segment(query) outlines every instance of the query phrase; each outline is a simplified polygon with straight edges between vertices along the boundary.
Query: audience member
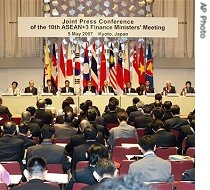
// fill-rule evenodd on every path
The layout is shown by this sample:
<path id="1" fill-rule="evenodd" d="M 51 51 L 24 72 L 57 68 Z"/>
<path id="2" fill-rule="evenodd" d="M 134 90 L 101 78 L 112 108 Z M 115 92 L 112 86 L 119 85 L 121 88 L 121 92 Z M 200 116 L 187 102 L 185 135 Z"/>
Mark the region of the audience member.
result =
<path id="1" fill-rule="evenodd" d="M 131 82 L 127 82 L 126 85 L 126 87 L 123 91 L 124 94 L 131 93 L 136 93 L 136 90 L 130 86 L 132 85 Z"/>
<path id="2" fill-rule="evenodd" d="M 162 95 L 160 93 L 156 93 L 155 96 L 155 101 L 154 102 L 149 104 L 151 108 L 151 110 L 155 107 L 160 107 L 162 104 Z"/>
<path id="3" fill-rule="evenodd" d="M 111 147 L 112 149 L 114 146 L 114 141 L 118 138 L 124 138 L 137 137 L 137 133 L 135 127 L 132 126 L 127 124 L 127 122 L 128 116 L 126 112 L 125 111 L 123 112 L 119 112 L 117 115 L 118 120 L 119 122 L 119 126 L 115 127 L 111 129 L 110 128 L 110 133 L 108 141 L 108 143 Z"/>
<path id="4" fill-rule="evenodd" d="M 96 166 L 97 161 L 98 161 L 104 158 L 108 158 L 109 155 L 107 147 L 106 147 L 103 145 L 97 143 L 93 143 L 87 150 L 86 155 L 88 162 L 88 166 L 85 168 L 80 169 L 76 169 L 72 175 L 72 177 L 69 182 L 69 183 L 66 188 L 66 190 L 71 189 L 72 189 L 72 185 L 76 182 L 84 183 L 87 184 L 91 185 L 93 184 L 97 184 L 97 182 L 93 175 L 95 166 Z"/>
<path id="5" fill-rule="evenodd" d="M 186 81 L 185 86 L 182 90 L 181 93 L 181 95 L 186 95 L 186 93 L 195 93 L 195 91 L 193 87 L 191 85 L 191 81 Z"/>
<path id="6" fill-rule="evenodd" d="M 186 142 L 186 149 L 184 150 L 184 154 L 185 154 L 188 148 L 191 147 L 195 147 L 195 124 L 195 120 L 192 120 L 190 124 L 191 128 L 192 127 L 194 131 L 194 133 L 190 134 L 192 135 L 187 135 Z"/>
<path id="7" fill-rule="evenodd" d="M 42 157 L 46 159 L 48 165 L 49 164 L 62 164 L 63 166 L 64 171 L 65 171 L 69 170 L 71 165 L 65 153 L 65 151 L 64 147 L 57 145 L 52 143 L 54 138 L 54 134 L 55 132 L 53 128 L 48 125 L 44 125 L 42 128 L 42 133 L 43 141 L 41 144 L 29 147 L 26 154 L 26 162 L 28 162 L 29 158 L 30 158 L 36 155 Z"/>
<path id="8" fill-rule="evenodd" d="M 84 87 L 83 92 L 83 93 L 90 92 L 92 93 L 96 93 L 96 87 L 92 85 L 92 82 L 90 81 L 88 81 L 87 84 L 88 85 Z"/>
<path id="9" fill-rule="evenodd" d="M 162 120 L 163 121 L 164 121 L 173 117 L 173 116 L 170 109 L 171 109 L 172 103 L 171 101 L 165 101 L 162 106 L 162 107 L 164 110 L 164 114 Z"/>
<path id="10" fill-rule="evenodd" d="M 167 81 L 166 84 L 165 88 L 164 86 L 163 89 L 162 95 L 167 95 L 169 93 L 176 93 L 176 90 L 174 86 L 173 87 L 171 81 Z"/>
<path id="11" fill-rule="evenodd" d="M 69 106 L 73 108 L 73 112 L 76 117 L 78 113 L 78 108 L 76 104 L 75 103 L 74 99 L 73 98 L 69 96 L 68 98 L 67 96 L 66 100 L 69 102 Z M 64 107 L 64 111 L 65 113 L 65 109 Z"/>
<path id="12" fill-rule="evenodd" d="M 53 93 L 51 94 L 56 95 L 57 90 L 52 84 L 52 82 L 49 78 L 47 81 L 47 86 L 43 88 L 43 92 L 46 93 Z"/>
<path id="13" fill-rule="evenodd" d="M 74 88 L 72 87 L 70 87 L 70 81 L 69 80 L 65 80 L 65 86 L 61 88 L 61 93 L 73 93 L 74 95 Z"/>
<path id="14" fill-rule="evenodd" d="M 32 95 L 37 95 L 37 91 L 38 92 L 36 87 L 34 87 L 34 81 L 32 80 L 29 81 L 29 86 L 25 88 L 24 93 L 32 93 Z"/>
<path id="15" fill-rule="evenodd" d="M 195 182 L 195 167 L 192 168 L 187 170 L 186 170 L 183 172 L 181 181 L 186 181 Z"/>
<path id="16" fill-rule="evenodd" d="M 27 180 L 27 182 L 19 185 L 13 188 L 10 189 L 13 190 L 29 190 L 27 189 L 34 190 L 61 190 L 58 187 L 45 183 L 44 182 L 47 172 L 47 165 L 46 161 L 42 157 L 36 156 L 35 156 L 29 159 L 27 163 L 27 170 L 24 170 L 24 174 Z"/>
<path id="17" fill-rule="evenodd" d="M 142 180 L 142 182 L 172 182 L 174 179 L 171 172 L 171 165 L 169 161 L 156 156 L 154 152 L 156 148 L 155 141 L 150 135 L 145 135 L 140 139 L 139 143 L 141 152 L 143 153 L 143 158 L 131 164 L 130 163 L 128 175 L 132 174 L 135 175 L 135 174 L 139 176 L 139 180 Z"/>
<path id="18" fill-rule="evenodd" d="M 13 81 L 11 85 L 12 85 L 12 87 L 8 89 L 8 92 L 14 95 L 15 96 L 20 95 L 20 89 L 18 87 L 18 82 L 17 81 Z"/>
<path id="19" fill-rule="evenodd" d="M 0 98 L 0 114 L 7 114 L 9 118 L 10 119 L 12 115 L 12 114 L 9 109 L 8 107 L 3 105 L 3 101 L 1 97 Z"/>
<path id="20" fill-rule="evenodd" d="M 82 188 L 82 190 L 95 190 L 100 189 L 100 188 L 103 184 L 105 181 L 110 180 L 113 178 L 117 177 L 118 173 L 118 171 L 115 166 L 114 162 L 110 159 L 106 158 L 102 158 L 97 161 L 95 166 L 94 169 L 93 175 L 95 179 L 96 179 L 98 183 Z"/>
<path id="21" fill-rule="evenodd" d="M 136 104 L 141 101 L 140 100 L 138 97 L 134 97 L 132 101 L 132 104 L 134 105 L 129 106 L 126 108 L 126 112 L 128 115 L 129 116 L 131 112 L 136 111 L 137 111 L 137 109 Z"/>
<path id="22" fill-rule="evenodd" d="M 5 183 L 8 187 L 10 184 L 10 180 L 11 182 L 10 175 L 6 169 L 4 168 L 2 164 L 0 164 L 0 182 L 3 183 Z"/>
<path id="23" fill-rule="evenodd" d="M 56 109 L 52 104 L 52 99 L 50 98 L 45 98 L 45 110 L 51 110 L 53 117 L 54 119 L 56 116 Z"/>

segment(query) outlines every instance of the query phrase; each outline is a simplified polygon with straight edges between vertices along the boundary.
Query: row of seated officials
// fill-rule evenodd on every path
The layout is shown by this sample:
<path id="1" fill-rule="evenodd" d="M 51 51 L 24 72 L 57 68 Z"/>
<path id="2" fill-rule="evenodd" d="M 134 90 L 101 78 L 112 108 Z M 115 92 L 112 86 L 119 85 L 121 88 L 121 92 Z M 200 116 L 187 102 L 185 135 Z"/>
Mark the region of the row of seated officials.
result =
<path id="1" fill-rule="evenodd" d="M 118 107 L 115 99 L 113 98 L 106 107 L 105 112 L 101 117 L 97 117 L 96 106 L 82 106 L 85 107 L 77 118 L 73 113 L 71 107 L 67 108 L 64 115 L 64 125 L 56 123 L 52 125 L 52 113 L 45 110 L 45 100 L 39 100 L 33 117 L 29 110 L 22 113 L 22 122 L 19 126 L 19 131 L 16 135 L 17 132 L 15 123 L 11 122 L 6 123 L 3 127 L 3 133 L 0 139 L 0 148 L 2 152 L 0 155 L 0 161 L 16 160 L 21 163 L 24 155 L 24 150 L 27 149 L 26 160 L 35 155 L 39 154 L 47 160 L 47 163 L 57 162 L 62 163 L 65 171 L 71 168 L 71 173 L 75 171 L 76 163 L 80 160 L 86 160 L 85 153 L 90 145 L 96 142 L 103 144 L 108 144 L 111 150 L 113 147 L 113 139 L 120 137 L 128 138 L 129 137 L 136 136 L 135 127 L 135 119 L 134 122 L 134 126 L 127 124 L 132 122 L 128 120 L 135 111 L 138 119 L 141 116 L 151 116 L 150 124 L 144 126 L 146 129 L 144 134 L 153 134 L 153 137 L 158 136 L 157 134 L 160 133 L 164 134 L 164 138 L 159 138 L 162 140 L 166 140 L 169 133 L 172 138 L 168 139 L 174 139 L 173 146 L 178 145 L 174 136 L 170 131 L 171 127 L 173 129 L 177 128 L 178 132 L 184 126 L 191 130 L 193 135 L 194 120 L 193 117 L 194 113 L 189 114 L 190 123 L 186 120 L 179 117 L 179 114 L 180 109 L 178 105 L 172 105 L 170 111 L 173 117 L 163 120 L 164 111 L 162 106 L 158 106 L 157 102 L 153 103 L 153 109 L 151 105 L 146 105 L 142 106 L 140 101 L 131 107 L 136 107 L 137 110 L 126 113 L 129 109 L 125 110 Z M 65 148 L 52 144 L 52 138 L 62 138 L 62 133 L 68 137 L 70 141 Z M 41 144 L 38 146 L 28 146 L 26 142 L 28 142 L 28 133 L 27 128 L 31 130 L 32 136 L 39 138 Z M 110 130 L 109 132 L 106 127 L 111 122 L 115 121 L 120 126 Z M 175 127 L 171 125 L 170 119 L 175 119 L 179 119 L 180 123 Z M 35 127 L 40 133 L 39 135 L 35 135 Z M 72 160 L 69 162 L 67 155 L 71 156 Z M 157 137 L 156 141 L 156 145 L 159 146 L 158 143 Z M 150 107 L 150 112 L 145 111 Z M 21 140 L 20 136 L 23 136 L 24 140 Z M 65 127 L 70 129 L 61 130 Z M 48 145 L 53 146 L 50 150 Z M 23 128 L 26 128 L 25 132 L 22 131 Z"/>

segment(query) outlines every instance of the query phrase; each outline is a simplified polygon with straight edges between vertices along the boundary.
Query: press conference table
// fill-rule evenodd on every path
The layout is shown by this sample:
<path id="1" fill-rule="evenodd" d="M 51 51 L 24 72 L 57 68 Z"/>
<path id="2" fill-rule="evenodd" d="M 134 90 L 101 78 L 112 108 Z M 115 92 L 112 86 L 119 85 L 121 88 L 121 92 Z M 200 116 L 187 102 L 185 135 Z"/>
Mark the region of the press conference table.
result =
<path id="1" fill-rule="evenodd" d="M 52 98 L 52 104 L 57 110 L 61 108 L 62 106 L 62 102 L 69 96 L 2 96 L 3 102 L 4 105 L 8 106 L 8 107 L 12 114 L 16 115 L 20 115 L 22 111 L 25 111 L 28 106 L 34 106 L 36 109 L 36 103 L 38 99 Z M 163 96 L 163 102 L 167 100 L 173 101 L 172 102 L 172 104 L 176 104 L 180 106 L 181 111 L 180 115 L 185 116 L 195 109 L 195 97 L 191 97 L 179 96 L 173 97 Z M 79 108 L 80 103 L 84 102 L 85 100 L 89 99 L 93 101 L 93 105 L 96 105 L 99 109 L 101 113 L 103 113 L 105 107 L 108 103 L 111 96 L 107 95 L 83 95 L 79 96 L 70 96 L 74 99 L 75 103 L 78 107 Z M 139 97 L 139 98 L 144 104 L 148 104 L 154 102 L 154 96 L 139 96 L 124 95 L 120 96 L 115 96 L 119 101 L 120 108 L 121 107 L 125 109 L 129 106 L 132 105 L 132 101 L 134 97 Z"/>

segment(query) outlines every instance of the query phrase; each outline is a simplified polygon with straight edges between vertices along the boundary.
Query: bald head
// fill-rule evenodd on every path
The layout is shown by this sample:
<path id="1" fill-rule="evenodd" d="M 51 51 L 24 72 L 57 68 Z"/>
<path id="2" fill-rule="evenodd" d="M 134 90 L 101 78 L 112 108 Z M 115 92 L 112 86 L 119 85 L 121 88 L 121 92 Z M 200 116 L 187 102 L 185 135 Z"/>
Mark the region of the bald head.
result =
<path id="1" fill-rule="evenodd" d="M 9 121 L 7 122 L 3 125 L 3 128 L 4 134 L 13 134 L 13 136 L 16 131 L 16 123 L 12 121 Z"/>
<path id="2" fill-rule="evenodd" d="M 31 115 L 32 114 L 28 111 L 24 111 L 24 113 L 23 111 L 21 115 L 22 121 L 23 122 L 30 121 Z"/>
<path id="3" fill-rule="evenodd" d="M 39 99 L 36 104 L 37 108 L 45 108 L 45 100 L 43 99 Z"/>
<path id="4" fill-rule="evenodd" d="M 80 122 L 80 125 L 79 126 L 81 131 L 83 132 L 85 128 L 85 127 L 90 126 L 90 124 L 88 120 L 84 119 Z"/>

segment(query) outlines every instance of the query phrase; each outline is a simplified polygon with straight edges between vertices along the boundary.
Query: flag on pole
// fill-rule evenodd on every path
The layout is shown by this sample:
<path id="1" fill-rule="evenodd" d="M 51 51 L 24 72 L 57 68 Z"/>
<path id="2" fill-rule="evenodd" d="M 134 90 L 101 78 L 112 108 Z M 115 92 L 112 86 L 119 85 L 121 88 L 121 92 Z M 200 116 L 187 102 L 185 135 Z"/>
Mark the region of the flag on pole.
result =
<path id="1" fill-rule="evenodd" d="M 124 85 L 123 74 L 122 59 L 122 51 L 121 42 L 119 45 L 119 49 L 118 58 L 117 67 L 116 72 L 117 70 L 116 74 L 117 72 L 116 76 L 118 85 L 122 91 L 124 89 Z"/>
<path id="2" fill-rule="evenodd" d="M 130 67 L 129 60 L 128 56 L 129 58 L 128 53 L 128 43 L 126 43 L 125 46 L 124 61 L 124 84 L 128 84 L 126 83 L 130 82 Z"/>
<path id="3" fill-rule="evenodd" d="M 146 69 L 146 80 L 149 80 L 151 87 L 154 87 L 153 78 L 153 60 L 152 55 L 151 46 L 149 43 L 148 48 L 147 58 Z"/>
<path id="4" fill-rule="evenodd" d="M 136 88 L 139 86 L 139 76 L 140 74 L 139 69 L 139 65 L 137 60 L 137 56 L 136 45 L 136 43 L 133 48 L 134 49 L 133 54 L 133 59 L 132 66 L 133 64 L 132 73 L 132 85 L 135 89 Z"/>
<path id="5" fill-rule="evenodd" d="M 70 85 L 73 86 L 74 86 L 74 81 L 73 66 L 73 62 L 72 57 L 71 46 L 69 42 L 68 47 L 67 58 L 66 73 L 66 80 L 69 80 L 70 81 Z"/>
<path id="6" fill-rule="evenodd" d="M 63 51 L 63 47 L 61 42 L 60 50 L 60 54 L 59 57 L 60 61 L 59 72 L 59 83 L 58 87 L 61 88 L 63 85 L 64 87 L 65 82 L 66 72 L 64 58 Z"/>
<path id="7" fill-rule="evenodd" d="M 100 91 L 101 91 L 103 84 L 106 79 L 106 60 L 105 55 L 104 42 L 102 45 L 101 59 L 101 63 L 100 67 L 101 65 L 100 70 Z"/>
<path id="8" fill-rule="evenodd" d="M 116 90 L 116 82 L 117 84 L 116 78 L 116 74 L 115 63 L 113 49 L 112 42 L 110 47 L 109 62 L 109 78 L 110 84 L 113 88 L 114 89 Z"/>
<path id="9" fill-rule="evenodd" d="M 87 86 L 87 83 L 90 79 L 90 70 L 89 63 L 88 48 L 88 43 L 86 43 L 86 45 L 84 57 L 83 72 L 83 87 Z"/>
<path id="10" fill-rule="evenodd" d="M 98 78 L 97 64 L 96 57 L 96 46 L 94 42 L 92 46 L 92 50 L 91 65 L 91 81 L 93 86 L 95 86 L 97 91 L 98 91 L 98 81 L 99 83 Z"/>
<path id="11" fill-rule="evenodd" d="M 145 83 L 145 71 L 144 56 L 144 52 L 143 47 L 141 42 L 140 50 L 139 59 L 139 85 L 141 83 Z"/>
<path id="12" fill-rule="evenodd" d="M 80 68 L 81 63 L 80 62 L 80 55 L 79 46 L 77 43 L 75 53 L 75 79 L 74 83 L 75 89 L 75 93 L 81 93 L 80 82 L 81 69 Z"/>
<path id="13" fill-rule="evenodd" d="M 55 42 L 52 47 L 51 62 L 52 63 L 51 68 L 51 77 L 52 85 L 56 87 L 57 89 L 58 85 L 58 69 L 57 64 L 56 57 Z"/>
<path id="14" fill-rule="evenodd" d="M 50 61 L 49 50 L 47 42 L 47 39 L 46 41 L 44 53 L 45 53 L 45 58 L 44 73 L 43 82 L 43 86 L 45 86 L 47 80 L 50 79 L 51 79 L 51 66 Z"/>

